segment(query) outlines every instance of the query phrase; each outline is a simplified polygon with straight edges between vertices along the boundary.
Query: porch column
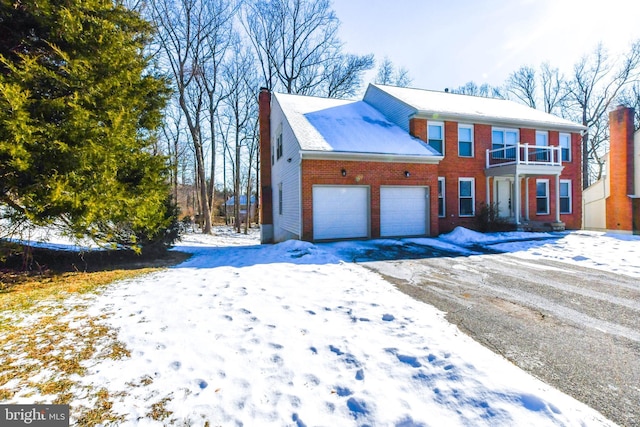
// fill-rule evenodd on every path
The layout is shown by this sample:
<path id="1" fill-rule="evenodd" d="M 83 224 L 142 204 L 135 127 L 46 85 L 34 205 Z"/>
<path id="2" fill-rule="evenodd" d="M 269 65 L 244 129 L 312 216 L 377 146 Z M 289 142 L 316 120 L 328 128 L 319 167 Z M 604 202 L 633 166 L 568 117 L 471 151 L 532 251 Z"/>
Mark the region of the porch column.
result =
<path id="1" fill-rule="evenodd" d="M 525 218 L 528 222 L 530 220 L 529 201 L 529 178 L 528 176 L 525 180 Z"/>
<path id="2" fill-rule="evenodd" d="M 521 207 L 521 191 L 520 178 L 518 174 L 515 175 L 514 192 L 514 207 L 515 221 L 516 225 L 520 225 Z"/>
<path id="3" fill-rule="evenodd" d="M 491 199 L 490 194 L 491 196 L 490 189 L 490 177 L 486 177 L 486 199 L 487 207 L 489 208 L 491 205 Z"/>
<path id="4" fill-rule="evenodd" d="M 555 206 L 556 220 L 555 220 L 558 224 L 560 221 L 560 185 L 559 187 L 560 181 L 560 176 L 556 174 L 555 181 L 556 195 Z"/>

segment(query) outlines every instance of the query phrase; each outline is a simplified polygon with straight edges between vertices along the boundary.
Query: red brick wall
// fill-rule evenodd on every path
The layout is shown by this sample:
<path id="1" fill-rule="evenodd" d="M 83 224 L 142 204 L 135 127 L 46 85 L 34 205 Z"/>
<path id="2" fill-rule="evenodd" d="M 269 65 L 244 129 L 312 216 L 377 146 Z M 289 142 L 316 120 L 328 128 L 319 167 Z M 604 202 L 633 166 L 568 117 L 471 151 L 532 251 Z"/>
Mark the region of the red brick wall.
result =
<path id="1" fill-rule="evenodd" d="M 561 222 L 564 222 L 567 229 L 582 229 L 582 210 L 583 206 L 582 201 L 582 139 L 580 133 L 573 133 L 571 136 L 571 162 L 563 162 L 563 170 L 559 179 L 570 179 L 572 182 L 572 214 L 560 214 Z M 558 145 L 560 140 L 558 140 L 550 145 Z"/>
<path id="2" fill-rule="evenodd" d="M 420 119 L 412 118 L 409 122 L 409 133 L 413 136 L 422 140 L 425 141 L 427 140 L 427 121 L 424 119 Z"/>
<path id="3" fill-rule="evenodd" d="M 475 190 L 475 211 L 478 212 L 484 202 L 486 204 L 486 178 L 484 173 L 485 163 L 485 152 L 491 143 L 491 125 L 474 125 L 474 157 L 460 157 L 458 146 L 458 122 L 447 122 L 445 124 L 445 158 L 439 163 L 438 176 L 445 178 L 445 217 L 440 218 L 439 228 L 441 233 L 446 233 L 458 226 L 477 230 L 477 221 L 475 217 L 459 217 L 459 211 L 458 186 L 459 178 L 474 178 Z"/>
<path id="4" fill-rule="evenodd" d="M 633 118 L 634 110 L 621 106 L 609 113 L 610 135 L 610 150 L 609 154 L 610 162 L 609 169 L 610 195 L 606 200 L 606 228 L 611 230 L 633 231 L 632 214 L 632 202 L 628 195 L 633 193 Z"/>
<path id="5" fill-rule="evenodd" d="M 380 238 L 380 185 L 430 186 L 430 235 L 435 236 L 439 235 L 437 209 L 437 165 L 413 164 L 407 163 L 367 162 L 324 160 L 306 160 L 302 161 L 301 170 L 303 178 L 302 187 L 302 202 L 303 240 L 313 241 L 313 196 L 312 191 L 313 185 L 365 185 L 370 187 L 370 199 L 371 207 L 370 216 L 371 238 Z M 342 168 L 346 170 L 347 174 L 344 178 L 341 173 Z M 410 178 L 404 176 L 405 170 L 410 172 Z"/>
<path id="6" fill-rule="evenodd" d="M 536 140 L 535 133 L 535 129 L 520 128 L 520 140 L 519 142 L 523 144 L 535 145 Z"/>

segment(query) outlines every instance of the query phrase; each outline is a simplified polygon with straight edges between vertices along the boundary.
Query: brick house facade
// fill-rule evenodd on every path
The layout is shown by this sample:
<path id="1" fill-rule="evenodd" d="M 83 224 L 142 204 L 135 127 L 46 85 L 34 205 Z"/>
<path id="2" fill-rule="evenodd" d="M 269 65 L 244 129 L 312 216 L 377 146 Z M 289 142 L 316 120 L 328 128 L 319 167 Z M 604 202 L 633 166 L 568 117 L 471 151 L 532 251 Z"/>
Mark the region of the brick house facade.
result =
<path id="1" fill-rule="evenodd" d="M 508 101 L 370 84 L 363 101 L 345 101 L 269 93 L 265 89 L 260 94 L 261 156 L 261 226 L 263 242 L 280 241 L 292 238 L 310 241 L 347 238 L 372 238 L 426 235 L 435 236 L 461 226 L 477 230 L 477 214 L 484 204 L 500 206 L 500 215 L 522 228 L 536 222 L 551 224 L 557 227 L 580 228 L 582 215 L 580 125 Z"/>
<path id="2" fill-rule="evenodd" d="M 605 171 L 602 178 L 588 187 L 584 192 L 584 218 L 585 228 L 613 232 L 640 234 L 640 131 L 634 131 L 634 109 L 620 105 L 609 113 L 610 144 L 605 163 Z"/>

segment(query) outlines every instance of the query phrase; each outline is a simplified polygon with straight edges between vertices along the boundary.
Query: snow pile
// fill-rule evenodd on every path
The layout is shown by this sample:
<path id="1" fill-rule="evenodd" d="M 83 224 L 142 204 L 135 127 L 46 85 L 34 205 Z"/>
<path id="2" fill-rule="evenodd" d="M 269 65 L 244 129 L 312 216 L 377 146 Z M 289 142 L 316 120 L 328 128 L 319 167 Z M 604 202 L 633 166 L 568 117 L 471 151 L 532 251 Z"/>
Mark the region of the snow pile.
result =
<path id="1" fill-rule="evenodd" d="M 554 236 L 548 233 L 514 232 L 481 233 L 461 227 L 456 227 L 452 232 L 439 236 L 439 239 L 461 246 L 470 246 L 474 245 L 517 240 L 529 240 L 539 238 L 545 238 Z"/>
<path id="2" fill-rule="evenodd" d="M 376 274 L 356 264 L 340 262 L 332 247 L 292 241 L 274 245 L 258 245 L 256 240 L 239 235 L 237 244 L 220 245 L 221 240 L 232 239 L 231 235 L 216 236 L 186 236 L 179 249 L 191 251 L 195 256 L 173 269 L 111 286 L 91 307 L 90 315 L 106 315 L 110 326 L 116 329 L 132 356 L 121 360 L 104 360 L 90 367 L 82 382 L 106 389 L 115 399 L 112 411 L 124 415 L 126 425 L 225 425 L 294 426 L 335 425 L 343 426 L 510 425 L 529 426 L 552 425 L 599 426 L 612 424 L 595 411 L 534 378 L 467 337 L 445 320 L 442 312 L 402 294 Z M 153 407 L 165 408 L 166 417 L 154 423 L 149 417 Z M 371 248 L 371 242 L 351 242 L 334 245 L 341 246 Z"/>

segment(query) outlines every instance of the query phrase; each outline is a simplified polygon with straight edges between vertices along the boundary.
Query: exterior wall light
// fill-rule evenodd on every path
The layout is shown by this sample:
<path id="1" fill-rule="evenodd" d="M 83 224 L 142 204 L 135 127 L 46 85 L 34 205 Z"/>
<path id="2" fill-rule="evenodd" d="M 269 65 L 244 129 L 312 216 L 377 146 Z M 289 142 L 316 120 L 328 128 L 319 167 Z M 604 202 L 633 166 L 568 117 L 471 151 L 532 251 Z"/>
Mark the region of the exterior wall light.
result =
<path id="1" fill-rule="evenodd" d="M 347 173 L 346 169 L 343 168 L 341 171 L 341 175 L 344 177 L 345 177 Z"/>
<path id="2" fill-rule="evenodd" d="M 404 175 L 406 178 L 410 177 L 410 172 L 408 171 L 404 171 Z"/>

